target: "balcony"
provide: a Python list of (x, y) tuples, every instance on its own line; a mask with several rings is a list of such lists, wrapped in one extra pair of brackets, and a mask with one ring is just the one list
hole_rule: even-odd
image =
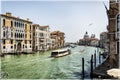
[(120, 40), (120, 31), (118, 32), (116, 32), (116, 40)]

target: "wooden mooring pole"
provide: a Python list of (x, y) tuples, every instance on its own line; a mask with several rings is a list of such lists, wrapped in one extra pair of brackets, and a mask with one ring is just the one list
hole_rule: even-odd
[(84, 58), (82, 58), (82, 79), (84, 79)]
[(101, 63), (101, 57), (100, 59), (101, 55), (101, 52), (99, 52), (99, 63)]
[(90, 77), (92, 80), (93, 76), (93, 55), (91, 55), (90, 65), (91, 67)]
[(96, 68), (96, 52), (94, 55), (94, 68)]

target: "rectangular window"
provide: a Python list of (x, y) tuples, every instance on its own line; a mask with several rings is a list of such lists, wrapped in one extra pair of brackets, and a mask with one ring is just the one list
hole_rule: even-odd
[(3, 31), (3, 37), (5, 37), (6, 33), (5, 35), (5, 31)]
[(117, 54), (119, 54), (120, 52), (119, 47), (120, 43), (118, 41), (117, 44)]
[(13, 49), (13, 46), (11, 46), (11, 49)]
[(11, 44), (13, 44), (13, 40), (11, 40)]
[(3, 49), (5, 49), (5, 46), (3, 46)]
[(120, 31), (120, 13), (117, 17), (117, 31)]
[(11, 21), (11, 27), (13, 27), (13, 21)]
[(117, 2), (120, 2), (120, 0), (117, 0)]
[(30, 26), (30, 32), (31, 30), (31, 24)]
[(6, 22), (4, 18), (3, 21), (3, 25), (4, 27), (6, 23), (4, 22)]
[(31, 40), (30, 43), (31, 45)]
[(43, 33), (40, 33), (40, 36), (43, 37)]
[(30, 40), (32, 38), (30, 33)]
[(3, 44), (5, 44), (5, 40), (3, 40)]
[(25, 38), (27, 38), (27, 34), (25, 34)]
[(27, 44), (27, 41), (25, 41), (25, 44)]

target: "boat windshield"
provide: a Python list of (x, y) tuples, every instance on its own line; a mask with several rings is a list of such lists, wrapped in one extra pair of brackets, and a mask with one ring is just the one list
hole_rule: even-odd
[(59, 53), (57, 52), (52, 52), (51, 56), (52, 55), (57, 55)]

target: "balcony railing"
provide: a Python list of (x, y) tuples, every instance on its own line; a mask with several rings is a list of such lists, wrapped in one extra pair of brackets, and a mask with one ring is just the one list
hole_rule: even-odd
[(116, 32), (116, 39), (119, 40), (120, 40), (120, 31), (118, 32)]

